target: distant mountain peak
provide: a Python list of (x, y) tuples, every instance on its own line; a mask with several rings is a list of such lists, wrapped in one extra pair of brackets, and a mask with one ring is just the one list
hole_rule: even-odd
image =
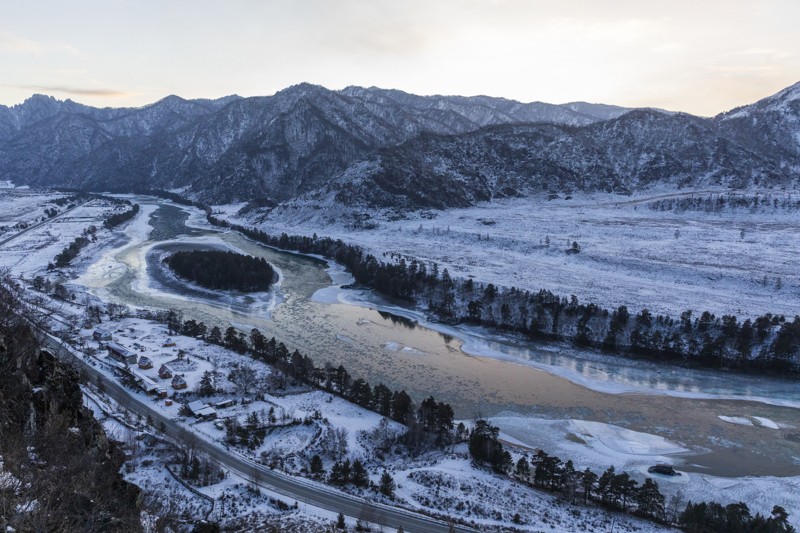
[(302, 82), (290, 86), (277, 92), (276, 95), (287, 94), (299, 94), (304, 95), (325, 92), (332, 92), (323, 86), (306, 82)]
[(53, 96), (40, 93), (35, 93), (25, 100), (25, 102), (46, 101), (59, 101)]
[(773, 95), (764, 100), (777, 99), (785, 99), (794, 100), (800, 98), (800, 81), (799, 81), (783, 89), (782, 89)]
[(271, 205), (316, 195), (339, 203), (408, 208), (462, 206), (499, 197), (524, 196), (547, 190), (628, 191), (654, 186), (664, 187), (777, 185), (793, 187), (800, 168), (800, 82), (757, 103), (713, 119), (653, 109), (575, 102), (559, 105), (483, 96), (420, 96), (398, 90), (350, 86), (337, 92), (312, 83), (299, 83), (269, 96), (244, 98), (234, 95), (216, 99), (185, 99), (174, 94), (141, 108), (99, 109), (38, 94), (12, 108), (0, 107), (0, 180), (10, 179), (20, 184), (75, 187), (121, 191), (184, 188), (194, 198), (216, 203), (260, 199)]

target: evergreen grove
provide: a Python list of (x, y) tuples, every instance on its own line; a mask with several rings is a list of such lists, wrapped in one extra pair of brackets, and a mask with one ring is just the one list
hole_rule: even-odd
[(168, 256), (164, 261), (176, 274), (206, 288), (220, 290), (232, 290), (244, 292), (263, 291), (268, 290), (276, 279), (276, 273), (270, 264), (264, 259), (227, 251), (205, 250), (178, 251)]

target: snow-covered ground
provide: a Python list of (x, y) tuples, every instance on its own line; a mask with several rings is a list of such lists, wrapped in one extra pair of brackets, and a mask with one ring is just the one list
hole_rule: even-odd
[[(393, 253), (436, 262), (457, 276), (535, 291), (544, 288), (564, 296), (575, 294), (580, 300), (611, 308), (626, 304), (632, 310), (646, 309), (675, 316), (688, 309), (745, 317), (769, 313), (791, 316), (800, 313), (800, 278), (794, 264), (800, 245), (796, 211), (767, 208), (758, 211), (726, 210), (719, 212), (651, 210), (646, 203), (665, 194), (653, 194), (648, 196), (630, 197), (602, 194), (577, 196), (571, 200), (504, 199), (466, 209), (414, 212), (399, 217), (390, 213), (368, 212), (375, 229), (358, 229), (345, 209), (278, 209), (264, 220), (253, 214), (239, 219), (233, 206), (214, 207), (221, 216), (247, 224), (256, 224), (267, 232), (329, 236), (363, 246), (374, 254)], [(582, 252), (570, 255), (563, 252), (576, 241)]]
[[(320, 454), (328, 471), (336, 458), (326, 454), (328, 436), (335, 430), (346, 430), (348, 457), (365, 461), (375, 482), (384, 468), (390, 470), (400, 485), (398, 492), (404, 504), (434, 512), (445, 512), (495, 525), (503, 521), (490, 519), (495, 510), (507, 518), (516, 512), (518, 496), (510, 499), (500, 494), (491, 506), (473, 507), (467, 503), (474, 500), (459, 493), (458, 487), (468, 486), (470, 491), (481, 491), (502, 482), (515, 495), (524, 489), (470, 466), (465, 454), (431, 456), (418, 460), (387, 454), (378, 460), (370, 446), (370, 436), (381, 423), (381, 416), (323, 392), (296, 390), (271, 390), (269, 367), (251, 360), (259, 375), (261, 399), (218, 410), (221, 418), (235, 417), (242, 424), (251, 412), (266, 421), (271, 410), (278, 421), (263, 443), (254, 449), (239, 448), (238, 452), (263, 463), (276, 465), (293, 474), (306, 470), (311, 454)], [(684, 446), (660, 436), (635, 431), (604, 423), (572, 419), (561, 420), (541, 419), (510, 413), (490, 420), (502, 430), (502, 437), (519, 451), (558, 450), (564, 460), (572, 459), (579, 470), (589, 467), (599, 473), (612, 465), (619, 471), (627, 471), (640, 481), (649, 476), (646, 469), (656, 463), (674, 464), (679, 471), (684, 461), (691, 461)], [(203, 401), (211, 404), (238, 397), (225, 377), (234, 364), (241, 362), (241, 356), (195, 339), (168, 335), (164, 326), (139, 319), (130, 318), (114, 323), (115, 340), (155, 360), (154, 369), (136, 371), (157, 380), (156, 371), (162, 362), (182, 374), (189, 384), (187, 401), (197, 398), (192, 393), (204, 371), (216, 371), (221, 392)], [(793, 496), (800, 487), (800, 478), (755, 477), (725, 478), (684, 471), (677, 477), (654, 475), (667, 496), (679, 495), (682, 502), (716, 500), (727, 504), (745, 500), (754, 512), (768, 513), (774, 504), (782, 505), (790, 512), (793, 523), (800, 515), (800, 506)], [(193, 422), (191, 416), (185, 423), (200, 437), (223, 442), (225, 430), (215, 421)], [(560, 512), (551, 509), (546, 515), (558, 532), (577, 527), (573, 507), (567, 506)], [(778, 424), (767, 418), (719, 415), (719, 419), (736, 424), (748, 423), (772, 432)], [(531, 514), (522, 513), (523, 519), (534, 521), (539, 512), (552, 507), (548, 502), (551, 496), (534, 491), (529, 497)], [(432, 483), (450, 493), (445, 500), (451, 508), (439, 508), (442, 500), (420, 498), (432, 489), (422, 487)], [(599, 511), (581, 508), (582, 520), (589, 520), (588, 532), (609, 518)], [(158, 407), (169, 416), (179, 418), (180, 400), (169, 406), (161, 402)], [(175, 359), (179, 349), (188, 355), (181, 361)], [(290, 422), (313, 418), (309, 425)], [(108, 364), (106, 373), (113, 375), (112, 364)], [(116, 434), (125, 434), (125, 428), (116, 428)], [(164, 348), (165, 341), (177, 345)]]
[[(46, 217), (45, 209), (56, 207), (53, 201), (68, 196), (64, 193), (50, 192), (41, 192), (0, 187), (0, 225), (0, 234), (5, 238), (15, 233), (14, 227), (18, 224), (32, 224)], [(63, 211), (64, 207), (58, 207), (59, 211)]]
[[(39, 226), (27, 231), (11, 230), (0, 236), (0, 242), (10, 238), (0, 246), (0, 268), (9, 268), (15, 276), (32, 277), (45, 272), (47, 267), (61, 251), (91, 225), (101, 229), (104, 219), (111, 213), (126, 209), (124, 206), (114, 206), (103, 200), (91, 200), (69, 212), (46, 221)], [(56, 193), (40, 193), (31, 192), (18, 196), (7, 196), (16, 190), (1, 190), (0, 195), (0, 212), (7, 213), (2, 220), (7, 220), (9, 216), (14, 216), (12, 220), (31, 221), (38, 220), (44, 208), (56, 207), (50, 202), (54, 199), (63, 196)], [(99, 230), (97, 236), (98, 242), (90, 244), (86, 249), (81, 251), (75, 263), (90, 252), (89, 248), (100, 248), (112, 238), (111, 232)], [(59, 211), (64, 211), (65, 207), (59, 207)]]
[[(259, 399), (218, 410), (220, 418), (235, 418), (242, 422), (253, 413), (266, 422), (271, 411), (276, 419), (264, 442), (255, 448), (237, 447), (236, 453), (294, 474), (306, 472), (312, 454), (320, 454), (328, 471), (337, 458), (361, 459), (368, 469), (375, 484), (384, 470), (391, 472), (398, 485), (396, 503), (411, 508), (474, 521), (487, 529), (503, 527), (519, 512), (521, 530), (537, 530), (543, 520), (553, 531), (603, 531), (615, 524), (615, 531), (662, 531), (662, 527), (627, 516), (610, 514), (600, 509), (566, 504), (556, 496), (521, 486), (473, 466), (464, 447), (459, 445), (449, 453), (430, 453), (418, 458), (390, 452), (377, 455), (373, 447), (379, 427), (382, 435), (397, 435), (403, 428), (394, 422), (382, 422), (381, 416), (324, 392), (299, 389), (272, 389), (269, 380), (272, 370), (266, 365), (248, 360), (257, 370)], [(158, 380), (155, 371), (162, 362), (184, 376), (189, 385), (185, 402), (198, 397), (192, 393), (204, 371), (216, 372), (219, 393), (201, 400), (211, 404), (228, 399), (240, 400), (224, 377), (233, 366), (242, 362), (242, 356), (195, 339), (168, 335), (164, 327), (141, 319), (127, 318), (115, 322), (110, 328), (116, 341), (156, 361), (152, 370), (136, 369), (136, 373)], [(172, 456), (146, 447), (134, 438), (140, 432), (130, 429), (138, 422), (129, 418), (111, 402), (91, 392), (87, 403), (104, 422), (110, 435), (136, 449), (125, 476), (149, 492), (162, 492), (170, 511), (217, 518), (218, 509), (211, 514), (206, 501), (199, 499), (172, 478), (163, 468)], [(200, 489), (219, 503), (227, 502), (229, 514), (234, 501), (238, 516), (271, 514), (283, 516), (269, 498), (282, 498), (265, 490), (255, 495), (248, 481), (232, 475), (223, 481)], [(177, 412), (181, 404), (179, 400), (168, 405), (162, 400), (157, 407), (180, 421), (199, 438), (223, 442), (226, 434), (219, 421), (196, 421), (191, 417), (185, 419)], [(284, 516), (288, 521), (308, 520), (309, 531), (320, 530), (336, 517), (329, 512), (304, 506), (297, 517)], [(328, 441), (330, 432), (345, 431), (347, 446), (344, 455), (331, 455)], [(113, 380), (115, 361), (98, 366)], [(376, 492), (350, 488), (351, 492), (375, 498)], [(98, 350), (99, 363), (109, 359)], [(187, 355), (179, 361), (176, 356), (179, 350)], [(94, 348), (95, 341), (86, 340), (87, 347)], [(80, 333), (87, 337), (91, 330), (85, 329)], [(294, 421), (313, 420), (307, 423), (290, 423)]]
[[(578, 469), (591, 468), (598, 474), (613, 464), (617, 472), (627, 471), (640, 483), (647, 477), (655, 478), (668, 501), (673, 496), (679, 497), (683, 506), (689, 501), (717, 501), (724, 504), (746, 502), (753, 513), (759, 512), (767, 516), (774, 505), (782, 505), (790, 514), (791, 523), (800, 525), (800, 501), (796, 498), (800, 491), (800, 477), (754, 477), (726, 478), (680, 469), (684, 461), (692, 461), (685, 454), (689, 451), (680, 444), (655, 435), (630, 430), (613, 425), (579, 420), (556, 420), (538, 419), (510, 413), (492, 418), (491, 422), (500, 428), (502, 437), (512, 444), (516, 444), (525, 449), (562, 450), (563, 460), (572, 459)], [(682, 475), (674, 476), (647, 473), (647, 468), (655, 464), (671, 464)], [(753, 425), (747, 417), (718, 417), (735, 424), (745, 423)], [(758, 421), (765, 431), (773, 431), (777, 424), (767, 419)]]
[[(603, 531), (610, 518), (605, 512), (584, 508), (560, 507), (550, 495), (522, 488), (470, 466), (461, 449), (454, 454), (412, 461), (396, 457), (378, 461), (367, 444), (368, 435), (381, 423), (380, 416), (318, 391), (293, 390), (291, 394), (265, 388), (263, 398), (248, 404), (220, 410), (220, 416), (242, 419), (255, 411), (261, 420), (274, 407), (278, 417), (303, 419), (320, 410), (321, 419), (312, 422), (313, 433), (306, 424), (273, 431), (261, 446), (254, 450), (239, 450), (257, 460), (270, 460), (261, 453), (279, 450), (278, 456), (295, 456), (282, 464), (291, 472), (300, 472), (308, 458), (307, 450), (321, 450), (320, 438), (334, 429), (346, 429), (349, 454), (366, 461), (374, 482), (384, 468), (389, 468), (399, 484), (398, 493), (403, 504), (441, 513), (440, 501), (426, 501), (421, 497), (439, 490), (445, 497), (448, 513), (482, 521), (487, 525), (505, 523), (516, 512), (520, 512), (529, 529), (543, 527), (537, 520), (545, 515), (550, 531)], [(539, 420), (513, 414), (493, 419), (510, 442), (533, 448), (564, 450), (564, 442), (574, 445), (564, 459), (573, 459), (578, 467), (591, 467), (600, 471), (613, 463), (619, 469), (640, 473), (654, 462), (670, 462), (679, 457), (683, 447), (662, 437), (599, 423), (573, 420)], [(214, 402), (236, 396), (225, 377), (241, 356), (194, 339), (172, 337), (177, 346), (163, 346), (169, 337), (162, 326), (138, 319), (127, 319), (109, 324), (117, 340), (154, 360), (154, 369), (138, 371), (154, 379), (161, 362), (184, 374), (191, 392), (205, 371), (218, 371), (222, 393), (203, 401)], [(747, 501), (753, 511), (766, 512), (800, 489), (797, 478), (717, 478), (686, 472), (679, 478), (658, 481), (666, 493), (672, 485), (682, 490), (686, 500), (713, 499), (724, 501)], [(126, 233), (143, 240), (149, 231), (148, 218), (155, 206), (145, 206), (142, 213), (126, 227)], [(201, 437), (216, 440), (223, 438), (225, 432), (212, 422), (193, 423), (191, 419), (184, 422)], [(91, 266), (112, 277), (119, 274), (119, 265), (114, 265), (113, 254), (103, 250), (103, 260)], [(620, 521), (630, 523), (629, 529), (658, 530), (657, 526), (617, 516), (615, 530), (620, 530)], [(49, 260), (86, 226), (80, 226), (74, 236), (65, 235), (55, 250), (39, 253)], [(775, 422), (751, 416), (753, 424), (766, 431), (774, 431)], [(91, 264), (102, 243), (90, 246), (80, 264)], [(178, 417), (179, 401), (168, 407), (163, 401), (157, 405), (168, 415)], [(479, 510), (468, 504), (475, 501), (476, 496), (488, 498), (492, 505)], [(796, 502), (784, 503), (796, 524), (800, 511)], [(381, 225), (366, 241), (376, 245), (386, 229)], [(486, 248), (480, 250), (486, 260), (504, 251)], [(272, 373), (268, 367), (259, 366), (260, 379), (266, 382)], [(412, 346), (387, 344), (384, 349), (404, 350)], [(113, 375), (112, 365), (102, 365), (109, 376)], [(18, 261), (10, 266), (16, 271), (25, 265)], [(81, 314), (79, 306), (64, 306), (76, 313)], [(326, 469), (330, 468), (333, 458), (324, 457)], [(490, 264), (482, 266), (484, 274), (491, 274)], [(17, 249), (15, 257), (24, 259), (22, 249)], [(326, 296), (338, 300), (340, 293), (334, 292)], [(751, 419), (727, 412), (730, 418)], [(351, 242), (359, 242), (344, 233), (342, 237)], [(544, 258), (556, 253), (542, 249)], [(491, 519), (491, 513), (500, 513), (501, 519)], [(199, 214), (192, 223), (203, 224)], [(186, 353), (185, 357), (178, 359), (178, 349)], [(343, 272), (331, 272), (338, 277), (346, 277)], [(792, 282), (785, 281), (782, 288), (790, 287)], [(403, 244), (412, 248), (414, 240)], [(564, 204), (562, 210), (575, 209)], [(643, 207), (632, 212), (642, 214)], [(490, 277), (487, 281), (502, 282)], [(391, 224), (413, 223), (398, 221)], [(95, 347), (90, 340), (86, 346)]]
[(629, 531), (669, 531), (670, 529), (620, 514), (607, 512), (594, 508), (571, 505), (558, 496), (542, 492), (496, 476), (484, 471), (477, 471), (464, 456), (455, 455), (424, 467), (397, 469), (393, 476), (399, 481), (398, 496), (421, 507), (449, 512), (453, 509), (460, 509), (460, 514), (477, 522), (480, 528), (509, 524), (518, 512), (520, 523), (516, 527), (524, 531), (550, 531), (559, 533)]

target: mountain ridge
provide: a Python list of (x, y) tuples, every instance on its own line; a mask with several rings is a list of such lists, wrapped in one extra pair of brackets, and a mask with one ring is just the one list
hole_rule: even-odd
[(187, 100), (173, 94), (141, 108), (95, 108), (38, 94), (11, 108), (0, 105), (0, 179), (33, 186), (56, 186), (127, 192), (152, 189), (181, 190), (193, 198), (212, 204), (255, 199), (265, 205), (326, 196), (344, 204), (410, 208), (462, 206), (492, 198), (571, 190), (610, 190), (626, 192), (658, 184), (680, 187), (715, 184), (739, 187), (763, 184), (795, 187), (800, 163), (800, 82), (758, 102), (709, 118), (654, 109), (633, 109), (580, 102), (559, 105), (482, 96), (420, 96), (398, 90), (350, 86), (337, 92), (307, 82), (288, 87), (270, 96)]

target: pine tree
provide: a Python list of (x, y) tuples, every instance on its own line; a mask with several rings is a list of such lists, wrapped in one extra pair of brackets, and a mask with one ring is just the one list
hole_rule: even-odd
[(664, 506), (665, 500), (664, 495), (660, 493), (658, 484), (650, 478), (646, 478), (644, 482), (635, 494), (638, 507), (638, 512), (647, 516), (658, 518), (663, 516), (665, 507)]
[(187, 403), (183, 403), (179, 409), (178, 413), (182, 416), (193, 416), (193, 412), (192, 411), (189, 407)]
[(222, 344), (222, 334), (220, 328), (217, 326), (213, 326), (211, 329), (207, 339), (209, 343), (218, 345)]
[(213, 383), (211, 374), (209, 371), (205, 371), (203, 374), (199, 383), (198, 392), (199, 395), (205, 397), (213, 395), (216, 392)]
[(351, 467), (351, 463), (349, 459), (346, 459), (341, 465), (341, 469), (342, 483), (349, 483), (351, 480), (351, 475), (352, 471)]
[(530, 466), (528, 460), (523, 456), (517, 461), (516, 468), (516, 476), (525, 480), (529, 477), (530, 473)]
[(342, 463), (337, 461), (332, 467), (329, 476), (329, 482), (333, 484), (342, 484), (345, 482), (343, 472)]
[(492, 426), (485, 420), (479, 419), (476, 423), (469, 440), (468, 448), (472, 457), (478, 462), (485, 462), (490, 464), (495, 471), (503, 473), (507, 471), (511, 465), (511, 457), (508, 451), (504, 450), (503, 445), (498, 441), (499, 428)]
[(315, 477), (324, 474), (324, 466), (322, 460), (316, 453), (311, 459), (310, 464), (310, 471)]
[(384, 471), (382, 475), (381, 474), (379, 489), (380, 493), (390, 498), (394, 499), (395, 483), (393, 478), (388, 471)]
[(369, 484), (369, 479), (368, 474), (362, 462), (357, 458), (352, 465), (352, 483), (360, 487), (367, 487)]
[(598, 476), (593, 471), (588, 468), (582, 472), (581, 481), (583, 490), (584, 498), (584, 503), (588, 502), (591, 497), (595, 487), (595, 484), (598, 480)]

